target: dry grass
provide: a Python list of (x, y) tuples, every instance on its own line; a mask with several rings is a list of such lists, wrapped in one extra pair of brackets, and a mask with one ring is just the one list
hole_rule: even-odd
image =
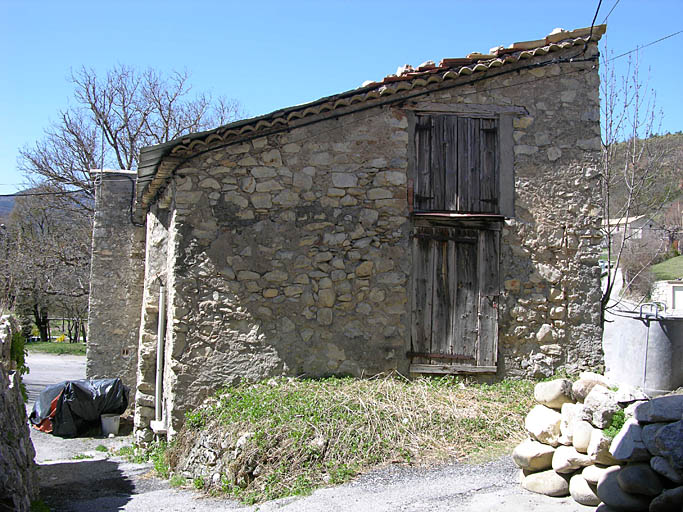
[[(532, 403), (532, 383), (527, 381), (505, 381), (493, 385), (477, 384), (454, 377), (424, 378), (409, 381), (396, 375), (369, 379), (334, 378), (319, 380), (280, 379), (228, 389), (190, 415), (176, 445), (168, 452), (171, 469), (210, 483), (212, 473), (221, 472), (221, 490), (250, 503), (309, 492), (316, 487), (344, 482), (360, 472), (388, 463), (431, 463), (455, 458), (462, 459), (496, 449), (501, 444), (510, 445), (524, 436), (523, 420)], [(199, 452), (191, 448), (199, 441), (198, 430), (206, 430), (214, 441), (210, 443), (219, 461), (203, 471), (191, 454)], [(235, 449), (240, 437), (243, 445)]]

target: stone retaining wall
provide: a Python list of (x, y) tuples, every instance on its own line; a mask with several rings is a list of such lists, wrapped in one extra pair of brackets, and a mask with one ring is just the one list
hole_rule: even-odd
[[(0, 509), (22, 512), (29, 512), (31, 502), (38, 498), (38, 490), (36, 470), (34, 459), (35, 451), (31, 440), (23, 398), (20, 389), (20, 377), (14, 372), (10, 375), (6, 369), (9, 365), (6, 360), (2, 360), (0, 366)], [(11, 341), (12, 328), (9, 317), (1, 317), (0, 322), (0, 333), (2, 344), (10, 345)]]

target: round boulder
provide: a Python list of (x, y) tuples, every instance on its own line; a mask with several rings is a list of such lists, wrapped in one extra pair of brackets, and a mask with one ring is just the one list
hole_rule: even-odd
[(648, 463), (637, 463), (624, 466), (617, 476), (617, 480), (620, 487), (623, 491), (633, 494), (641, 494), (647, 496), (655, 496), (661, 493), (663, 488), (660, 480), (656, 473), (653, 471)]
[(597, 506), (601, 501), (600, 499), (588, 483), (581, 474), (576, 474), (571, 477), (569, 485), (569, 491), (572, 498), (579, 504), (587, 506)]
[(617, 478), (622, 468), (619, 466), (614, 466), (609, 468), (599, 480), (597, 488), (597, 495), (604, 503), (618, 510), (640, 512), (648, 509), (651, 498), (643, 495), (631, 494), (623, 491), (619, 485)]
[(521, 443), (513, 450), (512, 457), (514, 462), (522, 469), (532, 471), (541, 471), (550, 468), (555, 449), (552, 447), (534, 440), (528, 439)]
[(557, 379), (550, 381), (537, 383), (534, 389), (534, 397), (537, 402), (550, 408), (559, 410), (564, 403), (573, 403), (572, 392), (572, 382), (567, 379)]
[(569, 484), (566, 478), (558, 474), (552, 470), (547, 470), (542, 472), (532, 473), (525, 477), (522, 483), (522, 487), (529, 491), (549, 496), (560, 497), (569, 495)]
[(530, 434), (539, 442), (555, 447), (559, 445), (560, 429), (560, 423), (561, 417), (560, 413), (543, 405), (535, 405), (525, 418), (525, 427)]

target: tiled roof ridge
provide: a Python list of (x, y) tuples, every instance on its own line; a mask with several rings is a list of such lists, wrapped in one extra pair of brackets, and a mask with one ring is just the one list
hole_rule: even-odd
[[(499, 47), (495, 48), (488, 54), (471, 53), (466, 58), (442, 59), (438, 66), (429, 60), (414, 69), (405, 67), (402, 75), (389, 75), (380, 82), (365, 83), (361, 88), (306, 104), (276, 111), (261, 117), (229, 124), (207, 133), (206, 139), (198, 139), (192, 136), (177, 139), (178, 144), (171, 152), (176, 155), (197, 150), (199, 146), (208, 146), (234, 136), (244, 136), (254, 132), (286, 125), (293, 121), (404, 91), (484, 71), (567, 48), (587, 43), (591, 28), (587, 27), (570, 31), (557, 30), (540, 40), (514, 43), (507, 48)], [(606, 25), (593, 26), (591, 39), (597, 41), (605, 33)]]
[[(606, 25), (595, 26), (568, 31), (557, 29), (543, 39), (514, 43), (506, 48), (500, 47), (492, 48), (488, 54), (472, 53), (464, 58), (442, 59), (438, 66), (430, 60), (415, 68), (406, 65), (399, 69), (400, 74), (387, 76), (382, 81), (366, 83), (359, 88), (302, 105), (281, 109), (259, 117), (238, 121), (209, 131), (187, 135), (161, 145), (142, 148), (138, 173), (139, 200), (138, 207), (146, 210), (166, 176), (156, 175), (162, 159), (170, 156), (182, 159), (214, 147), (257, 137), (262, 133), (266, 134), (287, 129), (291, 123), (403, 92), (455, 79), (568, 48), (598, 41), (606, 30)], [(168, 175), (170, 168), (158, 174)]]
[(431, 59), (414, 68), (409, 64), (399, 67), (396, 74), (389, 75), (379, 82), (367, 81), (362, 86), (374, 86), (404, 80), (408, 80), (418, 76), (436, 73), (443, 70), (455, 67), (464, 67), (486, 61), (494, 61), (504, 56), (519, 52), (541, 50), (553, 51), (552, 45), (565, 41), (590, 36), (599, 39), (604, 33), (607, 25), (600, 25), (592, 27), (582, 28), (569, 31), (557, 28), (543, 39), (513, 43), (507, 47), (499, 46), (490, 49), (488, 54), (473, 52), (462, 58), (443, 58), (437, 66)]

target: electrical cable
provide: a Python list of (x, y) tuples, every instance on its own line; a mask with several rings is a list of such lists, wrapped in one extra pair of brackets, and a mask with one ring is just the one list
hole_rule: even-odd
[(593, 19), (591, 25), (588, 39), (585, 44), (584, 47), (584, 52), (586, 48), (588, 43), (591, 39), (594, 26), (596, 20), (601, 6), (602, 0), (599, 0), (597, 8)]
[(601, 24), (605, 24), (607, 20), (611, 14), (617, 6), (619, 4), (620, 0), (616, 0), (615, 4), (613, 6), (607, 15), (603, 20)]
[(630, 54), (638, 51), (670, 38), (683, 33), (683, 30), (676, 31), (678, 32), (673, 33), (651, 42), (637, 47), (636, 48), (605, 60), (605, 62), (610, 62)]

